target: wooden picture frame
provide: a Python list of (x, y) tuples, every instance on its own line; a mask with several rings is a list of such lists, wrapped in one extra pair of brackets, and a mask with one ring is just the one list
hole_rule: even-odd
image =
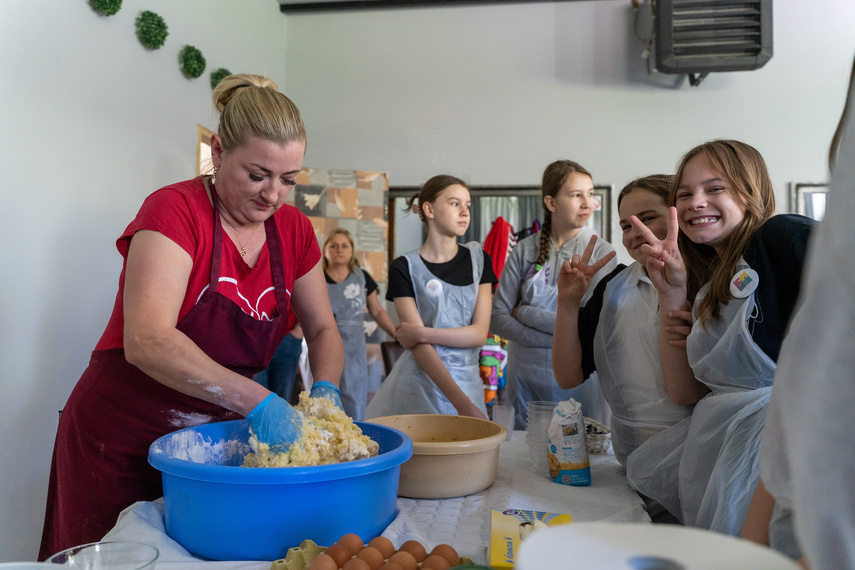
[(210, 130), (198, 124), (197, 126), (196, 161), (196, 176), (213, 173), (213, 165), (211, 159), (211, 138), (214, 133)]

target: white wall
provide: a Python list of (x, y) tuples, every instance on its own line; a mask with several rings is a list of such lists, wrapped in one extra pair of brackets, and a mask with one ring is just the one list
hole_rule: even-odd
[[(285, 19), (276, 0), (242, 0), (239, 4), (229, 0), (124, 0), (121, 12), (107, 19), (94, 14), (85, 0), (3, 0), (0, 4), (0, 236), (2, 267), (0, 280), (0, 561), (35, 559), (40, 538), (49, 466), (58, 415), (105, 325), (113, 304), (121, 261), (114, 244), (146, 195), (162, 185), (194, 176), (196, 123), (211, 127), (214, 121), (208, 72), (218, 67), (261, 73), (285, 84)], [(166, 44), (158, 51), (146, 51), (135, 37), (134, 19), (142, 9), (162, 15), (170, 29)], [(177, 67), (177, 54), (183, 44), (195, 45), (207, 57), (208, 71), (197, 80), (184, 79)]]
[[(121, 261), (113, 243), (147, 194), (166, 183), (193, 176), (196, 123), (214, 126), (207, 76), (190, 82), (178, 73), (175, 56), (184, 42), (200, 47), (213, 67), (267, 74), (279, 82), (303, 110), (309, 131), (308, 166), (389, 171), (392, 185), (416, 185), (443, 170), (466, 177), (474, 184), (536, 184), (547, 162), (568, 156), (590, 168), (598, 182), (620, 185), (634, 176), (672, 169), (680, 154), (698, 142), (715, 137), (741, 137), (758, 147), (768, 160), (782, 197), (788, 182), (824, 180), (826, 148), (843, 102), (844, 88), (855, 48), (855, 8), (850, 0), (785, 1), (775, 3), (775, 56), (761, 71), (711, 75), (699, 88), (673, 87), (677, 77), (646, 77), (631, 33), (629, 0), (614, 0), (424, 9), (395, 9), (282, 16), (275, 0), (125, 0), (122, 11), (107, 20), (94, 14), (84, 0), (2, 0), (0, 7), (0, 236), (3, 266), (0, 284), (0, 561), (34, 559), (40, 535), (49, 463), (57, 417), (106, 322), (113, 300)], [(133, 35), (133, 20), (143, 8), (162, 14), (171, 29), (166, 46), (155, 53), (144, 50)]]
[(598, 183), (614, 184), (616, 193), (631, 178), (656, 172), (672, 172), (680, 155), (696, 144), (712, 138), (739, 138), (757, 147), (766, 158), (778, 189), (779, 211), (786, 211), (789, 182), (825, 180), (827, 147), (844, 102), (845, 87), (855, 50), (855, 5), (849, 0), (823, 0), (774, 2), (774, 56), (761, 70), (709, 75), (699, 87), (690, 87), (684, 77), (659, 74), (649, 78), (640, 55), (644, 47), (632, 35), (632, 11), (630, 1), (589, 1), (323, 13), (288, 16), (287, 63), (290, 91), (305, 115), (310, 134), (308, 163), (340, 168), (359, 168), (388, 171), (391, 185), (419, 185), (432, 175), (448, 171), (475, 184), (539, 184), (543, 168), (555, 158), (571, 158), (589, 168)]

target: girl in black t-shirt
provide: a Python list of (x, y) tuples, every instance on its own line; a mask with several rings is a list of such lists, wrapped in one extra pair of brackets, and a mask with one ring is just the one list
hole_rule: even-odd
[(400, 324), (396, 331), (397, 341), (409, 350), (399, 358), (365, 411), (368, 418), (396, 414), (430, 413), (467, 415), (486, 419), (486, 408), (478, 364), (479, 352), (487, 337), (490, 318), (492, 284), (496, 282), (489, 257), (476, 242), (460, 245), (456, 240), (465, 233), (470, 221), (470, 197), (467, 185), (456, 177), (442, 175), (431, 178), (407, 203), (409, 209), (417, 205), (420, 218), (428, 227), (428, 238), (421, 247), (396, 260), (390, 269), (388, 298), (394, 301)]

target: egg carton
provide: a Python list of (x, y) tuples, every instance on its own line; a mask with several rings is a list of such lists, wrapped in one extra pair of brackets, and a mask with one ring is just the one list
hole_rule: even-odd
[[(310, 539), (305, 540), (297, 547), (290, 548), (287, 553), (285, 558), (274, 561), (271, 566), (271, 570), (305, 570), (314, 558), (318, 555), (326, 551), (327, 547), (319, 546)], [(481, 566), (476, 566), (470, 558), (466, 557), (460, 557), (461, 564), (452, 569), (470, 569), (486, 568)]]
[(326, 547), (319, 546), (309, 539), (305, 540), (297, 547), (290, 548), (286, 554), (285, 558), (274, 561), (271, 566), (271, 570), (304, 570), (315, 557), (326, 550)]

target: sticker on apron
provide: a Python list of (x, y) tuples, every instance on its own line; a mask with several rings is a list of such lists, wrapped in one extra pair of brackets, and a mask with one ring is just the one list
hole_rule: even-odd
[(730, 293), (735, 298), (746, 298), (754, 292), (758, 285), (759, 277), (756, 271), (749, 268), (738, 271), (730, 282)]
[(443, 289), (442, 282), (437, 279), (430, 279), (425, 287), (426, 292), (431, 296), (438, 297), (442, 295)]

